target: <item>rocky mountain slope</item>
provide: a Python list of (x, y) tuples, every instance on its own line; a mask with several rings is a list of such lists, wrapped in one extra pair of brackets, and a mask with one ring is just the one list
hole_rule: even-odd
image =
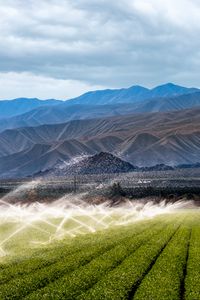
[(126, 161), (132, 164), (140, 167), (152, 166), (158, 164), (174, 165), (183, 164), (192, 164), (200, 161), (200, 124), (199, 120), (200, 116), (200, 109), (194, 109), (162, 113), (136, 114), (114, 117), (85, 120), (75, 120), (64, 124), (50, 125), (44, 125), (36, 127), (7, 130), (0, 134), (0, 163), (1, 177), (29, 176), (39, 172), (48, 170), (61, 161), (69, 161), (75, 157), (97, 154), (101, 152), (109, 152)]
[(98, 174), (118, 173), (131, 172), (136, 170), (136, 168), (128, 162), (124, 161), (117, 157), (109, 153), (103, 152), (88, 157), (84, 157), (77, 159), (73, 159), (69, 162), (63, 161), (59, 162), (52, 168), (44, 172), (39, 173), (38, 175), (48, 177), (73, 175)]

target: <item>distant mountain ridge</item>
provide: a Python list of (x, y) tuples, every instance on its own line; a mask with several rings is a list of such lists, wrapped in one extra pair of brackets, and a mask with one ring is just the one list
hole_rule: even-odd
[(199, 92), (200, 90), (196, 88), (188, 88), (173, 84), (174, 83), (168, 83), (156, 87), (151, 89), (146, 88), (141, 86), (133, 86), (129, 88), (117, 89), (111, 89), (95, 91), (88, 92), (80, 96), (73, 99), (69, 100), (75, 104), (92, 104), (101, 105), (105, 104), (128, 103), (137, 103), (145, 100), (149, 100), (155, 98), (161, 98), (178, 96), (192, 93)]
[(46, 124), (56, 124), (63, 123), (74, 120), (79, 120), (111, 117), (112, 116), (121, 116), (135, 113), (139, 114), (141, 113), (160, 112), (180, 110), (188, 109), (189, 108), (200, 107), (200, 92), (193, 93), (176, 96), (160, 98), (154, 98), (140, 102), (134, 103), (122, 103), (102, 105), (80, 104), (73, 104), (73, 101), (67, 101), (57, 105), (50, 105), (42, 106), (32, 110), (20, 115), (5, 119), (0, 119), (0, 132), (7, 129), (26, 127), (32, 127), (41, 125)]
[(86, 93), (78, 97), (64, 101), (53, 99), (42, 100), (35, 98), (19, 98), (11, 100), (0, 100), (0, 119), (4, 119), (13, 117), (21, 115), (36, 109), (45, 106), (52, 107), (50, 106), (64, 105), (62, 108), (79, 104), (80, 105), (112, 105), (129, 103), (136, 105), (145, 101), (157, 98), (163, 98), (172, 97), (200, 92), (200, 90), (195, 88), (188, 88), (177, 85), (171, 83), (167, 83), (156, 87), (152, 89), (148, 89), (144, 87), (140, 86), (133, 86), (129, 88), (115, 89), (111, 89), (92, 91)]
[(48, 106), (57, 105), (62, 103), (62, 101), (53, 99), (48, 99), (44, 101), (45, 100), (40, 100), (36, 98), (16, 98), (18, 99), (8, 100), (1, 100), (0, 103), (0, 119), (10, 118), (11, 117), (15, 116), (20, 115), (27, 112), (39, 107), (44, 106)]

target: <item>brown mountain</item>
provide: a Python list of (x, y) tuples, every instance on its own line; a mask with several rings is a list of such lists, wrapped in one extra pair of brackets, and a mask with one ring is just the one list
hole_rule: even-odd
[(152, 166), (158, 164), (174, 165), (183, 164), (192, 164), (200, 161), (200, 108), (176, 111), (175, 112), (135, 114), (130, 115), (89, 120), (75, 120), (64, 124), (52, 125), (44, 125), (36, 127), (24, 128), (9, 130), (0, 133), (0, 163), (1, 177), (7, 177), (26, 176), (50, 169), (60, 161), (70, 161), (72, 158), (87, 155), (94, 155), (101, 152), (109, 152), (134, 165), (139, 166)]

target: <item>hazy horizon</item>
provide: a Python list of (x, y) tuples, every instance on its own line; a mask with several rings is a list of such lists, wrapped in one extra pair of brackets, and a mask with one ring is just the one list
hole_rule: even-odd
[(158, 87), (170, 84), (177, 86), (180, 86), (188, 88), (195, 88), (199, 89), (199, 87), (193, 86), (185, 86), (170, 82), (166, 82), (168, 83), (162, 83), (156, 86), (146, 87), (148, 86), (140, 85), (133, 85), (126, 87), (110, 88), (109, 87), (105, 88), (99, 88), (92, 90), (88, 90), (84, 91), (81, 93), (75, 95), (74, 97), (68, 98), (59, 99), (55, 97), (56, 98), (47, 98), (29, 97), (24, 97), (24, 96), (7, 99), (1, 99), (0, 97), (0, 101), (9, 101), (19, 99), (31, 99), (46, 100), (52, 100), (52, 99), (64, 101), (72, 100), (72, 99), (80, 96), (88, 92), (92, 92), (104, 90), (113, 90), (128, 89), (130, 88), (139, 86), (145, 88), (149, 90), (151, 90)]

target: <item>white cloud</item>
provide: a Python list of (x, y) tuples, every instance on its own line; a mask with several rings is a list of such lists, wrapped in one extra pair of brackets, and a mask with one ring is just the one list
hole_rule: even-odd
[(104, 88), (101, 86), (92, 86), (86, 83), (74, 80), (68, 80), (56, 79), (48, 77), (34, 75), (29, 73), (23, 73), (17, 74), (19, 73), (8, 72), (10, 73), (1, 73), (0, 78), (1, 96), (0, 100), (11, 99), (22, 97), (36, 97), (40, 99), (47, 99), (54, 98), (62, 100), (70, 99), (70, 98), (78, 96), (83, 93), (89, 90), (94, 89), (94, 90)]
[[(4, 77), (6, 72), (17, 74), (19, 84), (20, 77), (28, 83), (29, 76), (38, 76), (37, 83), (42, 78), (55, 79), (58, 85), (62, 82), (74, 82), (70, 86), (75, 88), (75, 92), (84, 87), (102, 86), (113, 87), (128, 86), (132, 84), (141, 84), (150, 86), (173, 80), (186, 85), (198, 85), (198, 72), (200, 65), (199, 55), (200, 43), (199, 37), (200, 33), (200, 4), (198, 0), (123, 0), (119, 1), (111, 0), (78, 0), (74, 1), (66, 0), (0, 0), (0, 71)], [(3, 92), (0, 88), (0, 98), (4, 97)], [(11, 89), (8, 89), (7, 98), (10, 97)], [(64, 95), (65, 89), (56, 96)], [(33, 94), (33, 90), (30, 89), (29, 93)], [(38, 92), (36, 85), (34, 92)], [(10, 74), (6, 77), (11, 79)]]

